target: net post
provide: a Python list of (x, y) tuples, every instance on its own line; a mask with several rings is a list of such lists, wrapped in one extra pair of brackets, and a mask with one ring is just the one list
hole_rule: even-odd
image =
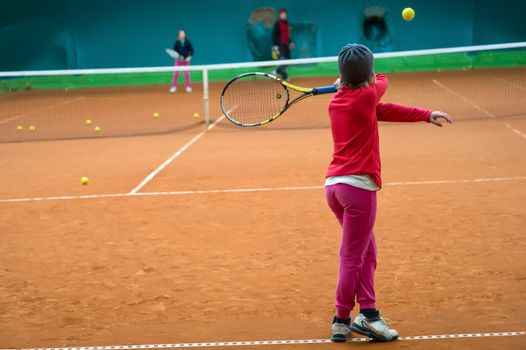
[(203, 76), (203, 93), (204, 113), (204, 120), (207, 126), (208, 125), (210, 124), (209, 105), (209, 99), (208, 68), (204, 67), (202, 72)]

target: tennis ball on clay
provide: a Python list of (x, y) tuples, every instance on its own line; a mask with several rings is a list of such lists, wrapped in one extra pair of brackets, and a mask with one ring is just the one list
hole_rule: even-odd
[(23, 126), (22, 125), (18, 125), (16, 129), (18, 131), (23, 131)]
[(193, 115), (194, 118), (199, 118), (199, 113), (197, 112), (196, 111)]
[(101, 127), (99, 126), (95, 126), (94, 131), (98, 133), (99, 132), (101, 132)]
[(32, 125), (30, 126), (29, 127), (29, 131), (34, 132), (36, 129), (37, 128), (33, 125)]
[(82, 185), (86, 185), (90, 182), (89, 181), (88, 177), (84, 176), (82, 177), (81, 177), (80, 181)]
[(86, 125), (91, 125), (92, 124), (92, 120), (90, 119), (86, 119), (85, 122)]
[(153, 112), (153, 117), (156, 118), (157, 118), (161, 115), (157, 112), (155, 112), (154, 114)]
[(404, 8), (402, 12), (402, 16), (404, 20), (409, 21), (413, 20), (415, 16), (415, 11), (411, 8)]

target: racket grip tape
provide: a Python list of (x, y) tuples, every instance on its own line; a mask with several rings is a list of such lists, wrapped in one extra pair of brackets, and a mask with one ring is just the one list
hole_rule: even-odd
[(312, 91), (313, 95), (324, 94), (332, 93), (336, 93), (337, 92), (337, 88), (334, 86), (325, 86), (323, 87), (317, 87), (312, 89)]

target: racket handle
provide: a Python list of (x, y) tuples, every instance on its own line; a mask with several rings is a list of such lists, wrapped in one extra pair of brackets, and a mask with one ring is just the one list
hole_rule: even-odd
[(332, 93), (336, 93), (337, 91), (337, 90), (336, 86), (332, 86), (334, 85), (331, 86), (317, 87), (312, 90), (313, 95), (324, 94)]

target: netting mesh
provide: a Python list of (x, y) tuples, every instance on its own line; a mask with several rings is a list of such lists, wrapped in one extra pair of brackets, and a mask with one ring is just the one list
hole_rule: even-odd
[[(272, 73), (280, 62), (198, 67), (191, 73), (193, 92), (186, 93), (182, 72), (177, 92), (170, 93), (173, 77), (171, 68), (130, 71), (110, 70), (84, 72), (26, 73), (0, 73), (0, 142), (99, 137), (125, 136), (176, 132), (190, 128), (201, 128), (204, 121), (203, 68), (208, 69), (210, 120), (217, 120), (221, 115), (220, 94), (227, 81), (242, 73), (258, 71)], [(446, 111), (457, 120), (521, 117), (526, 114), (526, 44), (520, 47), (504, 49), (499, 48), (467, 49), (460, 52), (436, 51), (428, 54), (414, 53), (403, 55), (378, 55), (375, 61), (375, 71), (387, 74), (391, 82), (383, 101), (393, 102)], [(310, 97), (293, 106), (278, 120), (259, 129), (328, 127), (327, 105), (331, 95)], [(301, 64), (287, 61), (287, 71), (294, 85), (309, 87), (331, 85), (338, 76), (336, 58), (303, 60)], [(217, 127), (221, 130), (237, 130), (235, 126), (223, 121)]]

